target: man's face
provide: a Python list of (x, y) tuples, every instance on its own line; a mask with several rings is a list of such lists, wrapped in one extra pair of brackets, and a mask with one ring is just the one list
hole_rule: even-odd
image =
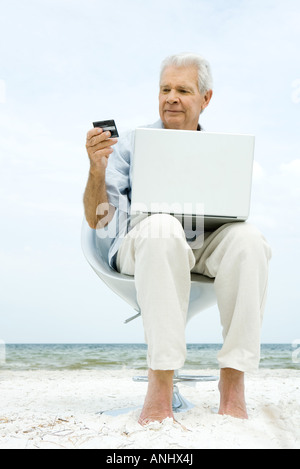
[(193, 66), (189, 67), (178, 67), (170, 66), (165, 69), (161, 78), (159, 98), (159, 109), (160, 117), (166, 129), (196, 130), (197, 128), (200, 114), (208, 105), (212, 95), (212, 91), (208, 91), (204, 96), (199, 92), (198, 85), (198, 77), (197, 68)]

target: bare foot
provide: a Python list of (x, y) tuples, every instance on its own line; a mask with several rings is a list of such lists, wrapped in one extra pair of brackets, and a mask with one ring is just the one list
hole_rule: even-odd
[(244, 373), (233, 369), (225, 368), (221, 369), (220, 376), (219, 388), (220, 392), (220, 403), (219, 414), (224, 415), (228, 415), (237, 418), (244, 419), (248, 419), (245, 398)]
[(172, 407), (173, 383), (173, 376), (174, 372), (169, 370), (163, 371), (158, 370), (156, 371), (149, 369), (148, 374), (148, 389), (143, 408), (139, 419), (139, 423), (144, 426), (151, 422), (157, 421), (162, 422), (165, 418), (169, 417), (174, 419)]

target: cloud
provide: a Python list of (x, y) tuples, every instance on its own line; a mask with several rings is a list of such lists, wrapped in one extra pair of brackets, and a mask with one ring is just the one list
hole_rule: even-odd
[(285, 188), (287, 194), (290, 195), (291, 199), (294, 200), (294, 203), (298, 203), (299, 211), (300, 209), (300, 159), (296, 159), (286, 164), (282, 164), (280, 167), (280, 172), (282, 179), (282, 183)]
[(264, 175), (264, 170), (261, 164), (256, 161), (254, 161), (253, 166), (253, 181), (256, 182), (257, 182), (263, 179), (265, 174)]
[(288, 236), (296, 237), (300, 237), (300, 227), (299, 223), (300, 215), (300, 188), (299, 184), (300, 178), (300, 159), (294, 159), (287, 163), (282, 164), (278, 166), (272, 171), (263, 169), (260, 165), (255, 165), (256, 169), (254, 172), (256, 175), (253, 179), (253, 188), (251, 216), (251, 221), (258, 224), (263, 229), (269, 229), (283, 239)]
[(296, 159), (287, 164), (282, 164), (280, 168), (280, 169), (283, 174), (290, 175), (292, 174), (293, 176), (298, 177), (300, 176), (300, 159)]

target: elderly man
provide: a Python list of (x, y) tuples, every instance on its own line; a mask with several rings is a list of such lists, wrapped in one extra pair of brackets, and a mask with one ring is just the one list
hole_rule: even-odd
[[(127, 214), (131, 196), (131, 180), (130, 165), (134, 142), (134, 132), (129, 132), (118, 140), (110, 137), (110, 133), (99, 129), (91, 129), (87, 135), (86, 146), (90, 161), (90, 171), (84, 197), (85, 214), (89, 225), (95, 229), (108, 224), (112, 218), (118, 219), (118, 230), (110, 241), (109, 260), (111, 266), (124, 274), (134, 275), (138, 301), (141, 309), (146, 341), (148, 345), (148, 390), (139, 421), (142, 425), (155, 420), (161, 421), (167, 417), (173, 417), (172, 404), (173, 372), (183, 366), (186, 355), (185, 330), (190, 288), (190, 272), (198, 273), (215, 279), (215, 287), (223, 330), (224, 344), (218, 356), (220, 368), (220, 402), (219, 413), (243, 419), (248, 418), (245, 400), (244, 373), (258, 369), (260, 355), (260, 332), (267, 288), (268, 264), (271, 254), (269, 246), (258, 230), (247, 223), (226, 224), (212, 232), (205, 233), (202, 247), (194, 250), (188, 243), (186, 233), (177, 219), (170, 215), (162, 214), (151, 215), (134, 225)], [(169, 57), (163, 62), (160, 77), (159, 108), (160, 120), (149, 127), (201, 131), (199, 116), (208, 105), (212, 97), (212, 80), (209, 63), (197, 54), (182, 54)], [(188, 164), (183, 155), (182, 164), (183, 171)], [(170, 236), (157, 236), (157, 233), (165, 233), (166, 227)]]

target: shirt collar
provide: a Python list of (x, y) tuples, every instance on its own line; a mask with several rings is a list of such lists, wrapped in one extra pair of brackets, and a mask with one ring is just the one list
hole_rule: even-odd
[[(164, 129), (165, 128), (163, 123), (160, 118), (154, 125), (156, 127)], [(203, 131), (203, 129), (199, 123), (198, 122), (197, 131)]]

